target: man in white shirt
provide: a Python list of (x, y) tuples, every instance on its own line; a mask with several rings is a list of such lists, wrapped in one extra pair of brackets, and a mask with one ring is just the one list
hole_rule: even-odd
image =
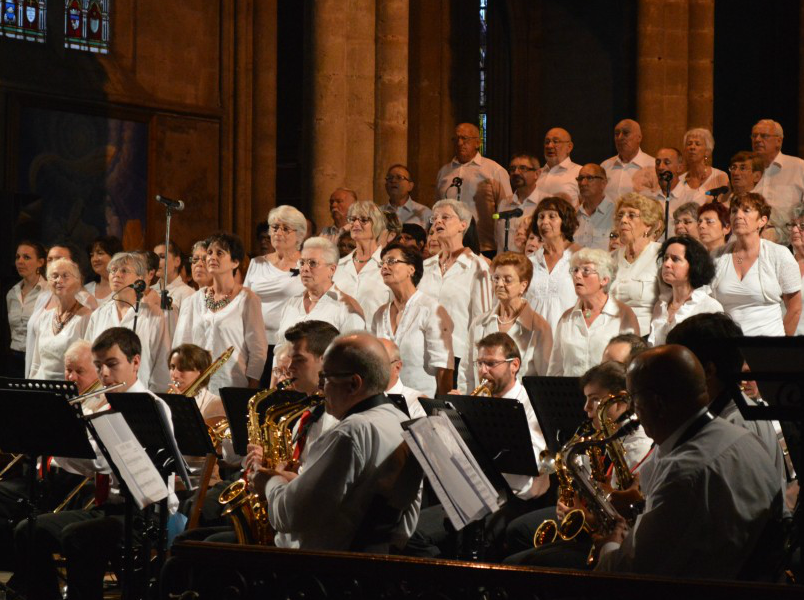
[(154, 247), (154, 252), (159, 258), (159, 268), (156, 273), (158, 280), (152, 287), (161, 297), (163, 270), (168, 263), (166, 289), (171, 300), (171, 308), (168, 314), (168, 336), (172, 339), (182, 302), (196, 291), (184, 282), (179, 275), (179, 269), (181, 265), (182, 257), (181, 251), (172, 239), (170, 241), (166, 260), (165, 253), (165, 244), (159, 244)]
[(772, 212), (769, 224), (774, 227), (781, 243), (786, 243), (786, 231), (784, 224), (791, 220), (793, 208), (804, 200), (804, 160), (794, 156), (784, 155), (781, 151), (784, 136), (782, 126), (777, 122), (770, 119), (762, 119), (755, 124), (751, 132), (752, 150), (762, 158), (764, 165), (764, 173), (754, 191), (761, 194), (772, 208)]
[(333, 191), (329, 199), (330, 214), (333, 220), (333, 225), (326, 227), (322, 229), (320, 235), (329, 239), (336, 243), (341, 232), (347, 229), (347, 215), (349, 207), (357, 201), (357, 193), (353, 190), (341, 187)]
[(546, 133), (544, 141), (544, 155), (546, 163), (542, 169), (536, 185), (541, 197), (554, 196), (561, 196), (573, 204), (577, 209), (579, 192), (576, 178), (580, 170), (581, 166), (571, 161), (570, 154), (573, 148), (573, 143), (569, 132), (562, 128), (553, 128)]
[(595, 536), (595, 547), (599, 554), (598, 570), (628, 572), (670, 577), (732, 579), (739, 575), (751, 557), (763, 533), (781, 517), (781, 490), (770, 459), (756, 436), (719, 418), (714, 417), (706, 410), (709, 401), (703, 367), (691, 352), (682, 346), (666, 345), (648, 350), (634, 358), (628, 368), (627, 383), (633, 406), (646, 433), (658, 445), (641, 470), (641, 486), (646, 502), (645, 509), (630, 529), (623, 519), (618, 519), (611, 533)]
[(620, 197), (635, 190), (633, 179), (642, 169), (653, 167), (655, 159), (641, 150), (642, 134), (640, 124), (631, 119), (624, 119), (615, 126), (614, 133), (614, 142), (617, 151), (616, 155), (604, 161), (601, 166), (605, 169), (608, 179), (606, 189), (606, 194), (615, 201)]
[[(508, 169), (510, 182), (513, 193), (510, 197), (502, 199), (497, 208), (498, 213), (517, 209), (521, 209), (523, 213), (521, 217), (515, 217), (510, 219), (508, 238), (508, 250), (515, 252), (524, 252), (524, 248), (519, 248), (515, 242), (516, 231), (522, 219), (531, 216), (541, 198), (541, 194), (537, 191), (536, 186), (540, 171), (540, 164), (538, 158), (529, 154), (517, 154), (511, 158)], [(505, 235), (505, 223), (503, 219), (498, 219), (495, 225), (495, 234), (498, 254), (504, 251)]]
[(614, 209), (614, 202), (606, 195), (607, 183), (607, 173), (601, 166), (591, 162), (582, 167), (577, 177), (580, 199), (580, 205), (577, 212), (579, 226), (573, 237), (575, 242), (584, 247), (608, 250), (609, 236), (613, 227)]
[(661, 202), (664, 208), (666, 197), (665, 193), (668, 184), (666, 182), (669, 178), (669, 221), (666, 225), (667, 229), (672, 233), (675, 229), (673, 214), (678, 207), (689, 202), (693, 202), (699, 206), (703, 205), (707, 198), (704, 193), (681, 183), (680, 176), (685, 170), (683, 159), (681, 152), (675, 148), (662, 148), (657, 153), (655, 161), (655, 173), (661, 184), (661, 192), (651, 194), (646, 191), (642, 192), (647, 196), (652, 197)]
[(512, 193), (507, 171), (495, 161), (480, 155), (480, 134), (476, 125), (469, 123), (462, 123), (456, 127), (453, 139), (455, 154), (453, 159), (439, 170), (436, 181), (436, 200), (447, 198), (458, 198), (468, 208), (476, 222), (481, 251), (495, 251), (493, 214), (497, 204), (493, 199), (510, 197)]
[(403, 364), (398, 346), (391, 340), (384, 338), (378, 338), (385, 349), (390, 362), (390, 376), (386, 394), (395, 394), (402, 395), (405, 399), (410, 418), (413, 419), (427, 416), (419, 400), (420, 396), (425, 396), (421, 392), (403, 385), (399, 377)]
[(414, 185), (410, 172), (406, 166), (401, 164), (394, 164), (388, 169), (385, 180), (385, 188), (389, 198), (388, 202), (380, 206), (381, 210), (391, 209), (396, 213), (401, 224), (412, 223), (419, 225), (426, 229), (429, 228), (429, 221), (431, 214), (430, 208), (413, 200), (410, 195)]

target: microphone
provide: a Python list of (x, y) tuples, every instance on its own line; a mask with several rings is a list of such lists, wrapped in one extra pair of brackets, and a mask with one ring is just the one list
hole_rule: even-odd
[(168, 208), (174, 211), (179, 212), (184, 210), (185, 206), (184, 202), (181, 200), (174, 200), (157, 194), (155, 198), (157, 202), (162, 204)]
[(497, 220), (501, 219), (508, 220), (512, 218), (520, 217), (524, 214), (521, 208), (516, 208), (511, 210), (498, 212), (492, 215), (492, 219)]
[(134, 290), (136, 294), (141, 295), (145, 292), (147, 286), (146, 282), (142, 279), (138, 279), (133, 283), (126, 287), (130, 288)]
[(716, 197), (722, 194), (729, 193), (729, 186), (722, 186), (720, 187), (711, 189), (705, 192), (705, 195)]
[(452, 181), (452, 186), (459, 188), (462, 186), (463, 181), (461, 177), (454, 177)]
[(658, 176), (659, 180), (665, 183), (668, 183), (672, 181), (673, 177), (674, 177), (672, 172), (668, 171), (662, 171)]

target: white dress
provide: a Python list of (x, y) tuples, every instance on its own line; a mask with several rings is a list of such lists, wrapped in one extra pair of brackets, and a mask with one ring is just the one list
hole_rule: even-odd
[(363, 266), (359, 273), (355, 267), (354, 259), (355, 251), (340, 259), (335, 273), (333, 277), (333, 283), (344, 293), (354, 298), (361, 306), (366, 323), (370, 323), (375, 313), (380, 306), (391, 300), (391, 293), (385, 284), (380, 273), (381, 263), (380, 254), (383, 248), (378, 248)]
[(81, 315), (77, 314), (70, 318), (59, 333), (54, 333), (52, 325), (56, 307), (43, 311), (39, 318), (31, 324), (34, 338), (31, 354), (31, 364), (27, 377), (33, 379), (63, 380), (65, 376), (64, 369), (64, 356), (66, 351), (73, 342), (84, 337), (90, 321), (91, 313)]
[(650, 329), (650, 324), (653, 313), (653, 309), (659, 294), (659, 267), (657, 261), (658, 253), (662, 245), (657, 242), (650, 242), (637, 257), (633, 263), (629, 263), (625, 258), (626, 247), (617, 248), (612, 254), (617, 266), (617, 271), (615, 279), (610, 288), (610, 293), (614, 298), (627, 304), (635, 313), (639, 322), (640, 331), (647, 333)]
[(544, 248), (542, 247), (529, 257), (533, 265), (533, 278), (525, 296), (532, 308), (549, 323), (553, 332), (555, 332), (556, 325), (564, 312), (575, 304), (577, 298), (570, 270), (570, 262), (573, 251), (567, 248), (550, 272), (544, 258)]
[(270, 262), (266, 257), (261, 256), (251, 260), (243, 283), (244, 287), (251, 289), (259, 298), (261, 302), (262, 316), (265, 327), (266, 338), (269, 346), (277, 344), (277, 330), (279, 326), (279, 319), (283, 306), (292, 297), (305, 292), (299, 275), (294, 276), (290, 271), (283, 271)]
[(417, 290), (405, 305), (396, 332), (393, 332), (390, 315), (390, 304), (384, 304), (375, 314), (371, 327), (375, 336), (394, 341), (399, 348), (403, 366), (399, 377), (405, 386), (418, 390), (430, 398), (436, 393), (436, 376), (438, 368), (450, 369), (454, 367), (454, 357), (452, 349), (453, 323), (446, 311), (436, 300), (422, 292)]
[(215, 313), (206, 307), (205, 300), (206, 286), (191, 296), (183, 305), (174, 337), (174, 344), (193, 343), (209, 351), (215, 361), (230, 345), (235, 347), (233, 355), (211, 378), (208, 387), (213, 394), (218, 394), (221, 387), (247, 387), (249, 378), (259, 380), (262, 374), (267, 354), (267, 345), (259, 298), (249, 288), (243, 288), (229, 304)]
[(652, 346), (663, 345), (670, 330), (679, 323), (694, 315), (704, 313), (714, 313), (723, 312), (723, 306), (708, 293), (708, 286), (694, 289), (691, 296), (677, 311), (672, 320), (668, 320), (668, 305), (672, 300), (672, 292), (669, 291), (662, 295), (655, 305), (651, 325), (650, 334), (648, 338), (648, 344)]

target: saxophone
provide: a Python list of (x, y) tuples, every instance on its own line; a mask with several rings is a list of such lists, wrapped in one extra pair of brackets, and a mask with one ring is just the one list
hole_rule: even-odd
[[(612, 463), (614, 471), (616, 474), (619, 489), (628, 489), (633, 483), (634, 477), (627, 463), (625, 456), (625, 452), (621, 438), (617, 438), (608, 443), (606, 448)], [(616, 422), (609, 418), (607, 415), (608, 408), (618, 403), (628, 403), (628, 397), (627, 392), (623, 391), (618, 394), (612, 394), (599, 403), (597, 414), (604, 437), (610, 437), (614, 435), (618, 429)]]

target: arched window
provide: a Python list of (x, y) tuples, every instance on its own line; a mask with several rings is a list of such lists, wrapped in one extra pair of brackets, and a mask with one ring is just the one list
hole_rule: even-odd
[(103, 54), (108, 53), (110, 40), (109, 13), (111, 0), (65, 0), (65, 47), (71, 49), (95, 52)]
[(46, 22), (47, 4), (46, 0), (3, 0), (0, 4), (2, 8), (2, 19), (0, 23), (0, 35), (11, 38), (44, 43), (46, 34)]

